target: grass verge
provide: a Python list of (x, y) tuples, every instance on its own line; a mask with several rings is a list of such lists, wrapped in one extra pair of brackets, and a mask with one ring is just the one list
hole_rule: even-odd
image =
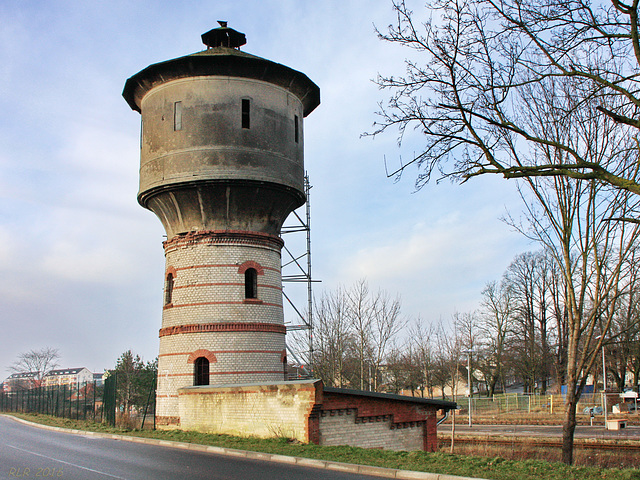
[(640, 480), (640, 469), (626, 469), (567, 466), (563, 464), (534, 460), (517, 461), (504, 459), (500, 457), (489, 458), (476, 456), (452, 455), (440, 452), (435, 453), (415, 452), (398, 452), (342, 446), (332, 447), (296, 443), (283, 438), (273, 439), (246, 438), (177, 430), (133, 430), (109, 427), (105, 425), (35, 414), (11, 414), (17, 417), (33, 422), (66, 428), (193, 443), (276, 454), (383, 467), (482, 478), (494, 480), (566, 480), (574, 479), (587, 480)]

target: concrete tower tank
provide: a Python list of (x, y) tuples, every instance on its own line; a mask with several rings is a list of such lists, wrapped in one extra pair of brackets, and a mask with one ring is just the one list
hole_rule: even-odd
[(164, 243), (166, 262), (164, 298), (158, 370), (157, 419), (159, 425), (176, 425), (180, 423), (177, 390), (184, 386), (232, 384), (279, 381), (286, 380), (285, 331), (282, 301), (280, 228), (288, 215), (304, 203), (303, 119), (319, 105), (319, 89), (304, 73), (238, 50), (246, 41), (244, 35), (219, 22), (221, 26), (202, 35), (206, 50), (150, 66), (128, 79), (122, 94), (132, 109), (142, 114), (139, 204), (155, 213), (166, 229), (167, 239)]

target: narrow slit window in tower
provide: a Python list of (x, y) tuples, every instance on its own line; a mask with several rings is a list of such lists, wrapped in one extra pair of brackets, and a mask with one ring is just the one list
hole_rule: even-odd
[(198, 357), (194, 363), (194, 385), (210, 385), (209, 376), (209, 368), (210, 364), (208, 359), (204, 357)]
[(299, 118), (296, 114), (294, 117), (294, 135), (295, 143), (299, 143)]
[(249, 129), (250, 127), (250, 100), (248, 99), (242, 99), (242, 128), (245, 129)]
[(179, 101), (174, 103), (174, 131), (177, 131), (182, 130), (182, 103), (183, 102)]
[(172, 296), (174, 284), (174, 278), (172, 273), (168, 273), (166, 277), (165, 294), (165, 305), (168, 305), (172, 303)]
[(245, 271), (245, 298), (250, 299), (257, 299), (257, 272), (255, 268), (250, 268)]

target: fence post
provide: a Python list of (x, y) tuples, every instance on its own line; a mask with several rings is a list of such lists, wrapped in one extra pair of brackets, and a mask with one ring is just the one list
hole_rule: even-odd
[(79, 377), (77, 381), (76, 392), (76, 420), (80, 419), (79, 418), (79, 411), (80, 387), (80, 382)]
[(103, 394), (103, 407), (104, 417), (109, 425), (115, 426), (116, 416), (116, 401), (117, 379), (117, 372), (105, 379)]
[[(144, 426), (151, 397), (152, 392), (155, 392), (155, 384), (156, 380), (154, 376), (149, 392), (147, 400), (144, 411), (142, 423), (141, 428), (141, 430), (144, 430)], [(154, 431), (155, 429), (155, 404), (154, 406)], [(155, 397), (154, 399), (154, 404), (155, 402)]]

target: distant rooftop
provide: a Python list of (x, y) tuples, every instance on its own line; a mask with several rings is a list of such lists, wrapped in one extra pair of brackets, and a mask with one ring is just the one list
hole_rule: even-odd
[(52, 376), (69, 375), (73, 375), (78, 373), (81, 371), (86, 369), (86, 367), (81, 367), (77, 368), (71, 368), (52, 370), (48, 372), (45, 376)]
[(39, 372), (18, 372), (20, 373), (15, 373), (9, 376), (9, 379), (31, 378), (33, 378), (39, 374)]

